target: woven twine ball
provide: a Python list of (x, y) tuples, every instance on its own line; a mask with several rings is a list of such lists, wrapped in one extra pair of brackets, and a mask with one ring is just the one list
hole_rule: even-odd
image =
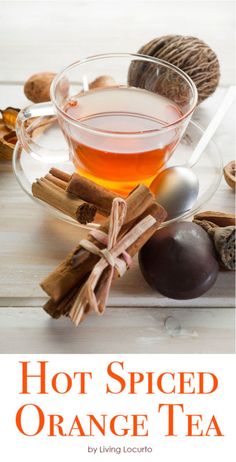
[[(198, 104), (200, 103), (213, 93), (217, 87), (220, 77), (220, 68), (218, 59), (214, 51), (208, 45), (198, 38), (189, 36), (171, 35), (167, 35), (152, 40), (140, 48), (138, 53), (158, 58), (166, 61), (176, 66), (188, 74), (190, 78), (194, 81), (198, 91)], [(129, 74), (129, 84), (138, 87), (158, 92), (163, 95), (173, 99), (178, 103), (182, 103), (186, 102), (189, 95), (189, 87), (183, 85), (183, 80), (178, 77), (173, 71), (166, 69), (160, 69), (158, 73), (156, 71), (156, 66), (150, 63), (133, 61), (130, 67)]]

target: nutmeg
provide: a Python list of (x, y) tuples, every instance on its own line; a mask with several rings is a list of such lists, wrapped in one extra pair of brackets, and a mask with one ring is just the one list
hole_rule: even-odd
[(96, 79), (89, 84), (89, 89), (102, 88), (108, 87), (115, 86), (117, 85), (115, 81), (111, 76), (107, 75), (103, 75), (96, 78)]
[(53, 80), (56, 74), (55, 73), (47, 72), (43, 72), (41, 73), (35, 74), (33, 75), (25, 82), (24, 89), (25, 96), (31, 101), (35, 103), (45, 102), (50, 101), (50, 87)]
[(236, 192), (236, 163), (235, 161), (231, 161), (224, 167), (223, 171), (225, 180), (230, 187)]

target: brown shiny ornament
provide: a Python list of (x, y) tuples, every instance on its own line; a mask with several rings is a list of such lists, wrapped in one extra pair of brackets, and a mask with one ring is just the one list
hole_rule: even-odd
[(150, 286), (165, 296), (174, 299), (191, 299), (199, 297), (209, 290), (214, 283), (217, 277), (219, 264), (216, 259), (215, 251), (212, 243), (206, 232), (198, 225), (188, 222), (178, 222), (158, 230), (144, 246), (139, 253), (139, 263), (142, 274)]

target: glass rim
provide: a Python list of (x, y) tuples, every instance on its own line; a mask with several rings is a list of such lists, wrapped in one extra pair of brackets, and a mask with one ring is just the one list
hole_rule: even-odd
[[(135, 53), (105, 53), (103, 54), (98, 54), (87, 57), (81, 60), (78, 60), (64, 68), (53, 79), (50, 89), (50, 98), (56, 109), (64, 119), (65, 119), (70, 123), (90, 132), (107, 136), (108, 134), (115, 137), (119, 137), (142, 136), (166, 132), (176, 127), (184, 122), (193, 112), (196, 107), (198, 99), (198, 92), (195, 84), (191, 78), (186, 73), (176, 66), (164, 60), (146, 55)], [(158, 64), (171, 69), (181, 76), (189, 85), (193, 94), (193, 101), (189, 110), (181, 117), (176, 121), (169, 124), (161, 128), (132, 132), (116, 132), (92, 127), (85, 123), (75, 119), (67, 114), (59, 105), (56, 100), (55, 91), (56, 86), (66, 73), (81, 65), (97, 60), (109, 58), (123, 58), (139, 58), (141, 60)]]

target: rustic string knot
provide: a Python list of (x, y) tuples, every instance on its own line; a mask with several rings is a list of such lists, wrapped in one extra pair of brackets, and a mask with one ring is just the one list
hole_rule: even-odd
[[(114, 268), (118, 271), (119, 275), (122, 276), (126, 270), (126, 264), (130, 267), (132, 263), (132, 258), (124, 251), (122, 255), (123, 255), (125, 261), (124, 261), (119, 258), (115, 258), (111, 251), (107, 248), (103, 249), (101, 249), (91, 242), (87, 240), (83, 240), (80, 242), (80, 246), (89, 251), (89, 252), (99, 256), (105, 260), (109, 266), (113, 267)], [(108, 239), (108, 235), (104, 233), (106, 240), (105, 239), (101, 239), (99, 235), (96, 231), (90, 233), (97, 241), (107, 245)]]
[[(144, 233), (157, 221), (151, 214), (145, 217), (122, 237), (118, 239), (119, 233), (124, 223), (127, 211), (127, 204), (125, 200), (121, 198), (114, 198), (112, 205), (109, 229), (108, 234), (98, 230), (91, 231), (90, 234), (99, 242), (105, 245), (105, 249), (101, 249), (89, 240), (81, 240), (80, 246), (92, 253), (101, 257), (91, 272), (86, 282), (82, 287), (69, 313), (70, 319), (78, 326), (84, 314), (93, 309), (98, 314), (104, 313), (115, 269), (118, 271), (119, 275), (123, 275), (132, 262), (132, 259), (126, 250)], [(98, 283), (103, 278), (102, 284), (97, 288)]]
[(91, 231), (90, 235), (94, 237), (97, 241), (107, 246), (105, 249), (101, 249), (94, 244), (90, 241), (85, 239), (80, 242), (80, 246), (92, 253), (99, 256), (104, 259), (110, 267), (117, 269), (120, 276), (124, 274), (126, 270), (126, 263), (129, 268), (132, 264), (132, 260), (126, 251), (122, 252), (123, 260), (113, 256), (112, 249), (115, 244), (117, 240), (118, 235), (123, 224), (126, 216), (127, 210), (127, 204), (125, 200), (118, 197), (113, 200), (111, 215), (110, 225), (108, 235), (104, 232), (99, 230), (95, 230)]

